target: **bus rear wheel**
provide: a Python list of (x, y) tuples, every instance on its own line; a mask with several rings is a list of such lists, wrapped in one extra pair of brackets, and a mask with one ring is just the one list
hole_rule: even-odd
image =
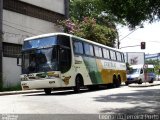
[(119, 88), (121, 85), (121, 77), (122, 76), (118, 75), (118, 84), (117, 84)]
[(50, 89), (52, 88), (45, 88), (44, 90), (45, 94), (50, 95), (52, 90)]

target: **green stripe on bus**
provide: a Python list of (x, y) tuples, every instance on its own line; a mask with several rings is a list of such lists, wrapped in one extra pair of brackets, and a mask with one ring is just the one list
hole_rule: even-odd
[(97, 65), (96, 60), (95, 58), (87, 57), (83, 57), (84, 62), (89, 74), (91, 80), (93, 84), (99, 84), (103, 83), (102, 76), (101, 78), (101, 73), (98, 69)]

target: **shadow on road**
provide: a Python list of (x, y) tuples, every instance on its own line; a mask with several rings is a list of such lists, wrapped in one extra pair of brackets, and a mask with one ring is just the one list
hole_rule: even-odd
[[(117, 114), (120, 113), (130, 114), (143, 113), (155, 113), (159, 114), (160, 108), (160, 89), (151, 89), (147, 90), (135, 90), (134, 92), (128, 93), (121, 93), (110, 95), (106, 95), (98, 97), (95, 97), (94, 100), (100, 102), (105, 102), (106, 104), (110, 104), (110, 108), (107, 108), (100, 111), (100, 113), (108, 113), (108, 112)], [(122, 106), (117, 106), (120, 105)]]
[[(109, 89), (113, 89), (113, 87), (100, 86), (99, 88), (91, 90), (85, 89), (81, 89), (80, 93), (76, 93), (72, 90), (71, 89), (69, 90), (60, 90), (62, 91), (53, 90), (51, 94), (49, 95), (45, 95), (47, 94), (40, 92), (42, 93), (38, 93), (23, 95), (26, 96), (53, 96), (51, 95), (58, 96), (70, 95), (77, 94), (81, 94), (91, 92), (99, 91)], [(115, 87), (114, 89), (116, 89)]]

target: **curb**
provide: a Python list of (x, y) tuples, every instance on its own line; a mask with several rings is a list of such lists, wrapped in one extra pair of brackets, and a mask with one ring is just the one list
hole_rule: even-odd
[(156, 84), (152, 83), (148, 84), (150, 83), (144, 83), (142, 84), (131, 84), (127, 86), (130, 87), (145, 87), (156, 86), (160, 85), (160, 83), (154, 83)]
[(44, 92), (43, 90), (23, 90), (25, 91), (21, 90), (23, 91), (12, 91), (4, 92), (0, 92), (0, 96), (7, 95), (21, 94), (31, 93), (35, 93)]

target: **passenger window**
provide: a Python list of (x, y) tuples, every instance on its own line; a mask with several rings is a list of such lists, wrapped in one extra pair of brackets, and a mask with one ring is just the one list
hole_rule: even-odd
[(74, 53), (83, 54), (83, 46), (82, 42), (76, 41), (74, 41), (74, 46), (73, 44), (74, 49)]
[(140, 72), (140, 74), (143, 74), (143, 69), (141, 69)]
[(122, 58), (121, 53), (117, 52), (116, 51), (117, 59), (118, 61), (122, 61)]
[(109, 50), (103, 48), (103, 54), (104, 58), (110, 59), (110, 57)]
[(100, 47), (94, 46), (95, 54), (96, 57), (102, 57), (102, 49)]
[(93, 47), (92, 45), (85, 43), (84, 46), (85, 54), (87, 55), (94, 56)]
[(114, 60), (116, 60), (116, 55), (114, 51), (110, 50), (111, 59)]
[(122, 58), (122, 62), (125, 62), (124, 55), (125, 54), (121, 53)]

